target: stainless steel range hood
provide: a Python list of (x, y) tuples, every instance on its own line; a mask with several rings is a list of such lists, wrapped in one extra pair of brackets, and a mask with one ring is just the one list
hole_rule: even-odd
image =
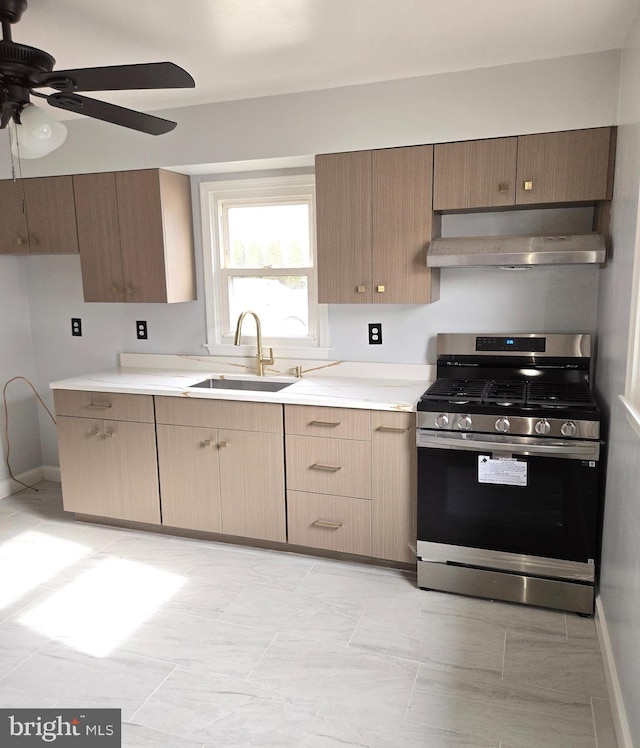
[(490, 266), (527, 266), (604, 263), (606, 255), (604, 236), (596, 233), (581, 234), (550, 236), (495, 236), (438, 238), (431, 241), (427, 253), (427, 266), (434, 267)]

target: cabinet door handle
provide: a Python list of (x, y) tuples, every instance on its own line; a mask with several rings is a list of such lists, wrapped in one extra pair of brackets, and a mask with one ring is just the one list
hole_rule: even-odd
[(383, 285), (377, 285), (376, 287), (376, 291), (379, 293), (384, 293), (385, 291), (385, 286)]
[(88, 432), (88, 436), (94, 436), (98, 435), (99, 431), (100, 430), (96, 427), (94, 427)]
[(409, 431), (409, 428), (390, 427), (382, 426), (378, 426), (376, 429), (377, 431), (391, 433), (405, 433)]
[(25, 240), (21, 237), (17, 237), (17, 244), (19, 245), (23, 245), (25, 244)]
[(359, 293), (365, 293), (366, 288), (364, 285), (360, 285), (356, 287), (356, 292)]
[(323, 527), (336, 530), (342, 528), (343, 523), (338, 523), (320, 520), (318, 519), (311, 524), (314, 526)]
[(208, 447), (212, 445), (212, 440), (210, 439), (205, 439), (201, 444), (202, 447)]
[(134, 287), (130, 286), (128, 286), (126, 290), (129, 295), (133, 294), (134, 290)]
[(114, 434), (115, 433), (111, 430), (107, 430), (106, 432), (105, 430), (105, 438), (111, 438)]
[(310, 466), (313, 469), (328, 471), (332, 472), (336, 472), (342, 470), (341, 466), (337, 466), (327, 465), (319, 463), (315, 463)]
[(332, 427), (336, 427), (342, 424), (339, 422), (323, 421), (317, 420), (313, 420), (307, 425), (313, 426)]
[(526, 191), (530, 191), (533, 190), (533, 182), (531, 181), (525, 181), (523, 185), (523, 189)]
[(503, 193), (508, 192), (509, 190), (509, 184), (504, 182), (502, 182), (498, 184), (498, 192)]
[(118, 287), (114, 285), (111, 288), (112, 293), (118, 293), (119, 291)]
[(91, 402), (88, 407), (102, 409), (108, 409), (112, 408), (112, 404), (103, 404), (95, 403)]
[(221, 448), (225, 448), (228, 446), (228, 442), (225, 440), (223, 440), (218, 443), (218, 448), (223, 449)]

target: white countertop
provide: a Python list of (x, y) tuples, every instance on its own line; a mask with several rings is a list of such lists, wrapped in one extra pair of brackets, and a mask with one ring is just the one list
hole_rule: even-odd
[[(269, 370), (265, 377), (258, 377), (251, 373), (253, 364), (242, 359), (223, 359), (219, 357), (171, 356), (148, 354), (121, 354), (121, 366), (113, 370), (84, 375), (51, 383), (51, 389), (61, 389), (246, 401), (313, 405), (395, 411), (415, 411), (417, 402), (433, 378), (433, 366), (413, 364), (384, 364), (349, 362), (304, 362), (302, 378), (291, 377), (291, 362), (283, 361), (276, 367)], [(194, 384), (210, 377), (223, 378), (231, 376), (235, 379), (291, 382), (289, 386), (277, 392), (265, 392), (249, 390), (213, 389), (193, 388)]]

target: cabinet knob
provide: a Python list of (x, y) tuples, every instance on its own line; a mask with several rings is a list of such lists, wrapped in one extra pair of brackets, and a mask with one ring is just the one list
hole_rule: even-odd
[(118, 293), (118, 287), (114, 285), (111, 288), (112, 293)]
[(91, 436), (95, 436), (99, 433), (99, 429), (96, 427), (94, 427), (89, 433), (88, 435)]
[(504, 182), (502, 182), (498, 184), (498, 192), (503, 193), (508, 192), (509, 188), (509, 184)]
[(126, 290), (129, 295), (133, 294), (134, 290), (134, 287), (128, 285)]
[(109, 438), (113, 436), (114, 434), (115, 433), (111, 430), (107, 430), (106, 432), (105, 430), (105, 438)]
[(525, 181), (523, 185), (523, 189), (526, 191), (530, 191), (533, 190), (533, 182), (531, 181)]
[(17, 241), (16, 239), (18, 245), (24, 245), (25, 243), (24, 239), (21, 237), (17, 237)]
[(359, 293), (365, 293), (366, 288), (364, 285), (360, 285), (356, 287), (356, 292)]
[(383, 285), (377, 285), (376, 288), (377, 293), (384, 293), (385, 291), (385, 286)]
[(205, 439), (201, 444), (202, 447), (208, 447), (212, 445), (212, 440), (210, 439)]
[(228, 442), (225, 440), (221, 440), (218, 444), (218, 448), (223, 449), (221, 448), (225, 448), (228, 446)]

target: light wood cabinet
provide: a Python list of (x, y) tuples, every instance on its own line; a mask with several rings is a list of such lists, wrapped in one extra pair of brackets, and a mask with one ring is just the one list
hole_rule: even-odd
[(77, 175), (73, 177), (84, 295), (85, 301), (106, 302), (156, 302), (165, 303), (189, 301), (196, 299), (191, 209), (190, 185), (188, 176), (157, 169), (124, 172)]
[(438, 273), (426, 268), (426, 247), (432, 237), (432, 184), (433, 146), (426, 145), (402, 148), (320, 155), (316, 156), (316, 198), (318, 277), (318, 300), (323, 303), (427, 303), (438, 298)]
[(282, 542), (286, 541), (282, 405), (228, 401), (185, 400), (169, 397), (156, 397), (159, 470), (163, 525)]
[[(54, 394), (57, 418), (57, 431), (63, 494), (63, 504), (66, 511), (109, 518), (156, 524), (160, 523), (160, 508), (157, 473), (156, 442), (151, 396), (110, 395), (112, 407), (106, 401), (97, 402), (99, 417), (91, 414), (82, 408), (82, 399), (88, 396), (101, 394), (57, 390)], [(140, 411), (130, 411), (125, 419), (113, 417), (126, 411), (126, 402), (132, 396), (140, 401)], [(151, 408), (151, 422), (141, 422), (134, 419), (141, 414), (144, 418)]]
[[(360, 410), (298, 405), (286, 405), (285, 410), (287, 501), (289, 543), (363, 555), (406, 563), (415, 562), (416, 526), (416, 458), (414, 413)], [(337, 436), (326, 436), (327, 430)]]
[(485, 207), (496, 207), (511, 206), (515, 204), (517, 137), (438, 144), (434, 149), (434, 182), (433, 209), (437, 211), (446, 210), (461, 210)]
[(409, 563), (415, 562), (415, 548), (417, 536), (416, 525), (417, 492), (416, 481), (416, 452), (415, 413), (372, 411), (372, 556)]
[(615, 141), (615, 127), (598, 128), (528, 135), (513, 137), (451, 143), (436, 145), (434, 155), (434, 187), (433, 206), (435, 211), (448, 211), (535, 205), (586, 203), (610, 200), (612, 196)]
[(295, 491), (288, 490), (287, 494), (288, 510), (288, 539), (290, 543), (297, 545), (370, 556), (372, 555), (371, 532), (371, 501), (363, 499)]
[(0, 254), (69, 254), (78, 253), (78, 242), (72, 176), (59, 176), (0, 181), (0, 207), (3, 217), (0, 229)]
[(521, 205), (608, 200), (612, 198), (613, 155), (615, 131), (612, 127), (519, 136), (518, 141), (516, 204)]

